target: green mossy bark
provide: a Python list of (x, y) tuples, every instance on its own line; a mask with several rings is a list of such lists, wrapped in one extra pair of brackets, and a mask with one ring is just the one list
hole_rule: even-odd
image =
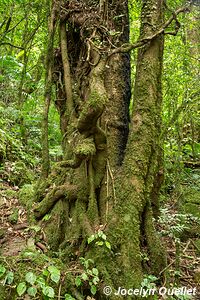
[(60, 199), (64, 199), (67, 201), (71, 201), (76, 200), (77, 196), (77, 189), (75, 186), (65, 185), (60, 185), (60, 186), (53, 188), (46, 196), (43, 201), (38, 204), (37, 207), (34, 208), (34, 212), (35, 216), (37, 219), (41, 219), (44, 215), (50, 212), (50, 211)]
[[(112, 203), (111, 207), (114, 206), (114, 210), (110, 209), (109, 214), (107, 218), (108, 226), (106, 230), (108, 238), (113, 248), (114, 255), (104, 255), (105, 264), (98, 267), (104, 268), (105, 278), (109, 274), (113, 274), (107, 277), (108, 282), (112, 282), (112, 287), (124, 286), (127, 288), (139, 288), (143, 277), (143, 264), (141, 256), (143, 247), (147, 248), (147, 252), (151, 267), (149, 271), (154, 274), (158, 275), (166, 265), (165, 255), (153, 224), (153, 218), (151, 204), (151, 199), (155, 176), (159, 170), (158, 166), (159, 146), (160, 148), (161, 106), (162, 101), (161, 84), (162, 61), (163, 47), (163, 37), (161, 36), (151, 41), (139, 51), (135, 84), (133, 112), (131, 126), (123, 164), (120, 171), (115, 168), (112, 168), (115, 188), (115, 200), (112, 192)], [(146, 1), (143, 7), (142, 18), (141, 38), (151, 33), (154, 27), (149, 25), (148, 18), (151, 18), (152, 24), (158, 27), (162, 19), (162, 9), (156, 1)], [(104, 185), (104, 194), (106, 201), (110, 201)], [(108, 135), (108, 144), (115, 141), (111, 139), (109, 142), (109, 133)], [(120, 270), (120, 276), (116, 272), (114, 269)], [(112, 160), (112, 166), (117, 162)], [(115, 296), (111, 296), (110, 299), (115, 299)], [(112, 153), (109, 157), (112, 159)], [(113, 156), (115, 160), (117, 156)], [(108, 179), (107, 175), (104, 179)]]
[(145, 208), (144, 215), (144, 233), (147, 245), (148, 253), (151, 265), (151, 270), (153, 270), (154, 274), (158, 276), (160, 275), (160, 273), (167, 263), (165, 252), (165, 250), (156, 232), (155, 227), (153, 221), (153, 214), (151, 205), (148, 203)]
[(63, 201), (60, 200), (60, 201), (56, 203), (51, 213), (51, 218), (47, 221), (45, 221), (41, 224), (44, 229), (45, 234), (47, 238), (48, 245), (49, 245), (51, 250), (56, 251), (58, 250), (60, 245), (65, 237), (64, 235), (63, 228), (67, 221), (66, 214), (67, 208), (63, 205), (65, 205)]
[[(49, 181), (40, 191), (40, 200), (45, 199), (37, 205), (43, 212), (50, 209), (52, 217), (48, 226), (52, 242), (57, 247), (61, 239), (63, 239), (62, 248), (65, 252), (66, 261), (75, 260), (80, 256), (92, 257), (101, 273), (102, 283), (114, 287), (123, 286), (127, 288), (139, 288), (143, 277), (143, 264), (141, 255), (144, 244), (148, 246), (148, 252), (152, 268), (151, 273), (157, 274), (165, 267), (165, 261), (161, 255), (162, 250), (152, 222), (151, 193), (157, 169), (157, 163), (160, 128), (161, 87), (162, 53), (163, 42), (162, 37), (158, 37), (139, 50), (135, 88), (133, 112), (128, 143), (127, 144), (128, 128), (128, 114), (129, 96), (125, 95), (130, 87), (125, 77), (131, 75), (124, 73), (123, 63), (126, 62), (128, 67), (128, 56), (119, 54), (106, 61), (104, 55), (100, 56), (95, 48), (89, 53), (92, 57), (91, 63), (87, 76), (87, 88), (81, 89), (84, 96), (77, 112), (77, 119), (70, 132), (70, 137), (68, 129), (65, 139), (69, 142), (67, 147), (68, 153), (65, 153), (66, 160), (58, 165), (58, 178), (50, 176)], [(144, 2), (142, 21), (141, 37), (150, 33), (161, 24), (162, 17), (161, 8), (157, 6), (157, 0)], [(94, 246), (88, 247), (86, 238), (99, 229), (101, 224), (104, 228), (108, 239), (112, 247), (112, 251), (102, 248), (98, 250)], [(61, 190), (63, 185), (72, 185), (77, 187), (77, 193), (75, 201), (68, 201), (67, 190), (56, 195)], [(59, 226), (56, 222), (62, 215), (65, 216), (65, 222), (59, 221)], [(106, 299), (100, 290), (97, 299)], [(58, 231), (52, 236), (54, 226), (60, 227)], [(117, 296), (113, 295), (109, 299), (115, 300)], [(150, 26), (148, 17), (153, 22)], [(125, 11), (121, 6), (121, 11)]]
[[(95, 228), (99, 223), (98, 201), (96, 195), (96, 191), (100, 186), (105, 170), (107, 153), (106, 136), (102, 129), (96, 124), (103, 111), (106, 101), (106, 95), (102, 83), (102, 73), (106, 62), (100, 62), (94, 69), (91, 76), (91, 91), (80, 115), (77, 121), (76, 129), (78, 131), (70, 143), (68, 148), (71, 147), (71, 159), (58, 163), (57, 168), (52, 173), (45, 184), (41, 182), (35, 195), (42, 199), (37, 205), (34, 210), (36, 218), (41, 219), (47, 213), (51, 213), (52, 216), (48, 223), (47, 232), (49, 243), (56, 249), (62, 236), (63, 241), (62, 248), (68, 246), (71, 252), (77, 248), (77, 241), (89, 236), (94, 232)], [(65, 215), (66, 222), (60, 221), (56, 224), (60, 210), (60, 215)], [(57, 225), (60, 229), (53, 233), (53, 229)], [(65, 169), (66, 175), (63, 174)], [(64, 207), (60, 202), (64, 203)], [(66, 157), (70, 157), (68, 154)], [(60, 177), (60, 183), (58, 180)], [(65, 223), (65, 226), (61, 225)]]

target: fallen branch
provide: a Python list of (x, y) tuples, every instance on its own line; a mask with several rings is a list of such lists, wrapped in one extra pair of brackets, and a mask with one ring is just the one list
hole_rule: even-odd
[(200, 161), (183, 161), (184, 167), (189, 168), (199, 168), (200, 166)]
[(15, 230), (20, 230), (25, 229), (29, 226), (28, 225), (27, 223), (22, 223), (20, 224), (14, 225), (13, 228)]
[(37, 242), (35, 245), (45, 253), (48, 252), (48, 251), (45, 245), (40, 242)]

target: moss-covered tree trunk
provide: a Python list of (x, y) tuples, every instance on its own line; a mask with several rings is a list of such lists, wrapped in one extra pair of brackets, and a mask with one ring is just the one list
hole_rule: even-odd
[(49, 154), (48, 130), (48, 117), (50, 104), (51, 100), (52, 86), (52, 78), (53, 56), (53, 47), (54, 43), (55, 25), (56, 18), (55, 14), (56, 10), (56, 5), (54, 0), (52, 0), (52, 4), (49, 10), (50, 10), (50, 14), (48, 28), (48, 32), (49, 36), (48, 36), (46, 60), (46, 76), (45, 81), (44, 102), (44, 106), (42, 124), (42, 142), (41, 140), (42, 148), (42, 170), (41, 175), (42, 179), (44, 179), (48, 177), (50, 167)]
[[(105, 265), (101, 263), (102, 255), (99, 256), (99, 266), (102, 270), (102, 273), (107, 274), (106, 281), (109, 285), (113, 285), (115, 289), (119, 286), (129, 288), (139, 288), (144, 272), (148, 272), (158, 275), (165, 265), (165, 254), (155, 230), (153, 222), (153, 208), (156, 216), (158, 209), (158, 193), (163, 176), (162, 163), (162, 156), (160, 136), (161, 130), (161, 116), (162, 94), (161, 80), (162, 70), (163, 42), (163, 35), (151, 40), (151, 41), (140, 49), (138, 53), (137, 66), (134, 91), (134, 101), (133, 112), (131, 119), (130, 130), (123, 163), (120, 169), (115, 169), (115, 175), (114, 179), (115, 187), (115, 197), (116, 204), (110, 214), (107, 229), (107, 233), (112, 245), (115, 255), (107, 256), (104, 254)], [(140, 39), (151, 36), (160, 28), (163, 21), (163, 6), (162, 1), (143, 1), (143, 5), (141, 14), (142, 19)], [(145, 260), (148, 256), (149, 260), (147, 264)], [(160, 177), (160, 182), (156, 181)]]
[[(45, 182), (40, 183), (36, 192), (36, 199), (39, 203), (35, 209), (35, 215), (39, 220), (47, 213), (51, 213), (51, 219), (44, 225), (50, 247), (55, 250), (62, 248), (66, 261), (78, 260), (80, 256), (93, 258), (102, 278), (102, 286), (108, 284), (115, 288), (122, 286), (127, 288), (140, 287), (143, 271), (158, 274), (165, 265), (165, 259), (153, 224), (152, 205), (152, 191), (158, 169), (158, 150), (160, 146), (161, 110), (162, 97), (161, 84), (163, 37), (154, 38), (139, 50), (134, 93), (134, 104), (133, 115), (129, 117), (130, 83), (130, 67), (129, 54), (110, 54), (113, 47), (119, 47), (129, 40), (128, 1), (89, 1), (62, 1), (59, 9), (60, 23), (60, 47), (54, 50), (55, 58), (53, 78), (56, 88), (57, 97), (55, 104), (60, 114), (60, 124), (63, 137), (64, 160), (57, 165)], [(151, 35), (161, 26), (163, 17), (162, 0), (143, 1), (141, 24), (141, 38)], [(92, 244), (88, 246), (86, 238), (104, 229), (113, 251)], [(105, 299), (100, 287), (97, 299)], [(145, 256), (150, 258), (148, 266), (141, 258)], [(87, 296), (88, 286), (81, 292)], [(130, 131), (129, 133), (129, 122), (131, 118)], [(114, 294), (110, 299), (116, 299)]]

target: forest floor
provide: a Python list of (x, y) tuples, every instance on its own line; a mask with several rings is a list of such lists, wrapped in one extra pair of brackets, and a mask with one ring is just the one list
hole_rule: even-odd
[[(195, 221), (192, 219), (183, 220), (183, 214), (178, 211), (177, 206), (177, 195), (172, 193), (163, 208), (161, 216), (160, 225), (158, 226), (158, 230), (162, 235), (162, 239), (167, 252), (167, 266), (163, 271), (165, 280), (164, 285), (170, 287), (178, 286), (190, 288), (197, 288), (196, 296), (192, 298), (178, 298), (183, 300), (188, 299), (200, 299), (200, 230), (198, 235), (195, 227), (195, 235), (194, 232), (194, 227), (187, 226)], [(7, 182), (2, 180), (0, 184), (0, 256), (5, 262), (7, 257), (18, 257), (22, 251), (31, 245), (37, 251), (42, 253), (47, 252), (48, 246), (41, 235), (41, 240), (35, 238), (37, 230), (32, 230), (35, 225), (30, 225), (28, 221), (27, 210), (19, 203), (19, 194), (20, 190), (18, 186), (13, 186)], [(200, 183), (198, 187), (197, 181), (200, 177), (196, 176), (194, 181), (191, 182), (191, 176), (189, 177), (182, 184), (183, 189), (188, 191), (192, 186), (199, 194), (194, 197), (200, 197)]]
[(0, 242), (1, 256), (15, 256), (19, 254), (26, 246), (26, 241), (27, 235), (24, 229), (28, 228), (27, 215), (26, 210), (20, 204), (18, 200), (18, 194), (19, 188), (15, 186), (14, 187), (5, 182), (3, 182), (0, 187), (0, 229)]

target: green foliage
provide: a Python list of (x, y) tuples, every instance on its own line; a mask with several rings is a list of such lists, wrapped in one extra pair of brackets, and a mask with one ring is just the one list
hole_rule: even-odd
[[(0, 282), (3, 286), (7, 286), (11, 287), (16, 290), (17, 295), (21, 297), (22, 296), (29, 295), (31, 299), (35, 299), (35, 297), (39, 295), (42, 296), (42, 299), (55, 299), (56, 294), (58, 285), (61, 283), (61, 272), (57, 267), (53, 265), (45, 266), (43, 270), (39, 275), (34, 272), (28, 271), (19, 283), (15, 279), (15, 273), (6, 269), (1, 263), (0, 266)], [(70, 300), (75, 300), (70, 294), (66, 293), (65, 292), (64, 298)]]
[(168, 235), (176, 240), (180, 238), (184, 231), (190, 229), (192, 223), (195, 223), (200, 224), (200, 219), (196, 217), (195, 217), (191, 214), (176, 213), (172, 213), (169, 209), (168, 207), (161, 209), (161, 214), (159, 218), (159, 223), (162, 227), (161, 231), (159, 232), (163, 235)]
[(61, 270), (59, 270), (54, 266), (49, 266), (48, 269), (49, 274), (50, 272), (50, 277), (53, 282), (58, 283), (60, 280), (60, 274), (61, 276), (60, 271)]
[(103, 245), (110, 250), (111, 250), (111, 245), (107, 240), (107, 238), (103, 231), (99, 230), (98, 231), (98, 232), (93, 235), (90, 236), (87, 241), (88, 241), (88, 245), (89, 244), (95, 241), (95, 244), (99, 246), (103, 246)]
[(98, 269), (93, 266), (94, 265), (94, 261), (91, 259), (86, 259), (82, 257), (81, 256), (80, 261), (84, 268), (81, 274), (75, 278), (75, 285), (78, 287), (80, 287), (85, 284), (85, 285), (90, 287), (90, 291), (92, 295), (95, 295), (97, 290), (97, 286), (100, 280), (99, 277), (99, 273)]
[[(29, 209), (32, 204), (33, 186), (34, 174), (41, 158), (41, 124), (43, 109), (43, 93), (45, 82), (43, 68), (47, 26), (47, 6), (40, 0), (29, 1), (21, 0), (1, 0), (0, 15), (1, 19), (0, 30), (0, 129), (0, 179), (8, 182), (13, 185), (24, 186), (20, 191), (20, 199)], [(180, 181), (180, 162), (191, 159), (197, 160), (200, 155), (199, 126), (200, 122), (199, 103), (199, 80), (196, 53), (193, 51), (195, 47), (189, 37), (188, 30), (193, 30), (195, 26), (195, 18), (179, 17), (183, 25), (176, 38), (166, 35), (163, 79), (164, 93), (163, 120), (164, 124), (163, 129), (164, 146), (168, 183), (176, 187), (178, 178)], [(50, 263), (47, 257), (48, 264), (44, 265), (39, 272), (35, 266), (20, 278), (15, 280), (17, 273), (0, 264), (0, 281), (5, 286), (12, 286), (20, 297), (26, 294), (33, 298), (39, 295), (46, 299), (52, 299), (56, 297), (57, 288), (62, 278), (61, 270), (56, 266)], [(168, 209), (163, 209), (159, 221), (162, 227), (162, 235), (169, 235), (177, 241), (192, 222), (199, 222), (198, 219), (188, 214), (171, 214)], [(80, 274), (74, 280), (78, 289), (85, 287), (90, 290), (91, 294), (95, 296), (100, 279), (99, 272), (92, 259), (80, 258), (81, 266)], [(59, 116), (53, 103), (51, 104), (49, 114), (49, 135), (50, 155), (51, 161), (56, 161), (62, 158), (62, 139), (60, 131)], [(138, 39), (140, 23), (139, 16), (142, 1), (130, 1), (129, 5), (131, 28), (131, 42), (134, 43)], [(106, 251), (111, 250), (111, 245), (103, 231), (101, 230), (88, 238), (88, 245), (104, 247)], [(151, 288), (155, 286), (156, 277), (149, 275), (142, 281), (142, 287)], [(136, 51), (131, 54), (132, 78), (134, 78), (136, 67)], [(37, 254), (28, 250), (24, 255), (25, 260), (35, 259)], [(168, 1), (168, 5), (172, 8), (176, 8), (183, 1)], [(27, 230), (41, 232), (41, 227), (33, 226)], [(76, 299), (67, 293), (63, 296), (68, 300)], [(10, 43), (24, 49), (13, 47), (2, 43)], [(117, 31), (111, 31), (109, 35), (118, 35)], [(119, 14), (114, 20), (120, 20), (123, 16)], [(143, 260), (149, 259), (145, 254), (141, 255)], [(166, 8), (166, 17), (172, 14)], [(130, 110), (132, 111), (134, 105), (131, 101)], [(51, 217), (49, 215), (44, 217), (43, 221)], [(16, 31), (9, 30), (16, 26)], [(10, 26), (8, 20), (11, 15), (11, 21)], [(9, 29), (6, 32), (6, 23)], [(195, 178), (199, 180), (198, 173)], [(101, 41), (96, 40), (97, 44)], [(187, 299), (183, 297), (179, 299)]]
[(69, 294), (65, 294), (65, 300), (77, 300), (74, 298)]
[(26, 283), (27, 282), (20, 282), (17, 287), (17, 294), (20, 296), (22, 296), (25, 292), (27, 288)]
[(32, 184), (24, 184), (22, 188), (20, 190), (18, 196), (19, 196), (19, 200), (21, 204), (27, 207), (27, 209), (30, 209), (32, 205), (34, 192), (34, 185)]
[(156, 286), (155, 282), (159, 279), (155, 276), (153, 275), (149, 275), (145, 276), (141, 284), (141, 287), (148, 289), (152, 289), (156, 287)]
[[(41, 123), (43, 107), (44, 89), (44, 53), (46, 45), (46, 37), (47, 29), (46, 14), (49, 8), (49, 3), (44, 3), (38, 0), (30, 1), (19, 0), (17, 1), (2, 1), (0, 7), (0, 17), (1, 21), (0, 28), (0, 107), (0, 125), (2, 132), (3, 139), (0, 133), (0, 163), (9, 160), (15, 161), (19, 159), (29, 164), (34, 165), (38, 164), (41, 153)], [(58, 113), (56, 111), (54, 105), (51, 105), (49, 116), (49, 128), (51, 157), (54, 161), (62, 156), (61, 150), (57, 147), (61, 142), (61, 138)]]
[(19, 215), (19, 209), (17, 208), (13, 208), (12, 212), (8, 219), (11, 224), (17, 224)]
[[(166, 174), (166, 183), (170, 185), (175, 185), (176, 190), (180, 190), (181, 175), (184, 161), (198, 161), (200, 156), (200, 149), (199, 130), (200, 132), (199, 95), (200, 88), (199, 81), (199, 74), (198, 55), (199, 51), (198, 46), (199, 43), (198, 26), (199, 11), (193, 9), (190, 14), (185, 14), (178, 16), (181, 23), (181, 27), (176, 37), (168, 36), (165, 37), (164, 65), (163, 78), (163, 137), (165, 140), (164, 147)], [(178, 5), (182, 5), (180, 1), (176, 2), (170, 1), (168, 4), (171, 8)], [(167, 11), (167, 17), (172, 13)]]
[[(157, 282), (159, 278), (155, 277), (157, 276), (151, 275), (146, 275), (145, 277), (144, 275), (143, 281), (141, 283), (141, 287), (145, 289), (147, 291), (151, 290), (152, 289), (156, 289), (156, 280)], [(154, 300), (158, 300), (158, 294), (157, 296), (156, 294), (152, 296), (152, 299)], [(142, 296), (145, 298), (149, 298), (148, 294), (147, 296)]]
[(0, 174), (3, 180), (5, 180), (11, 184), (13, 185), (20, 186), (21, 186), (26, 183), (27, 184), (32, 182), (34, 178), (34, 175), (32, 170), (27, 168), (27, 167), (23, 161), (17, 161), (15, 162), (6, 162), (0, 169)]
[(0, 278), (3, 277), (4, 273), (5, 275), (6, 270), (4, 266), (0, 265)]

